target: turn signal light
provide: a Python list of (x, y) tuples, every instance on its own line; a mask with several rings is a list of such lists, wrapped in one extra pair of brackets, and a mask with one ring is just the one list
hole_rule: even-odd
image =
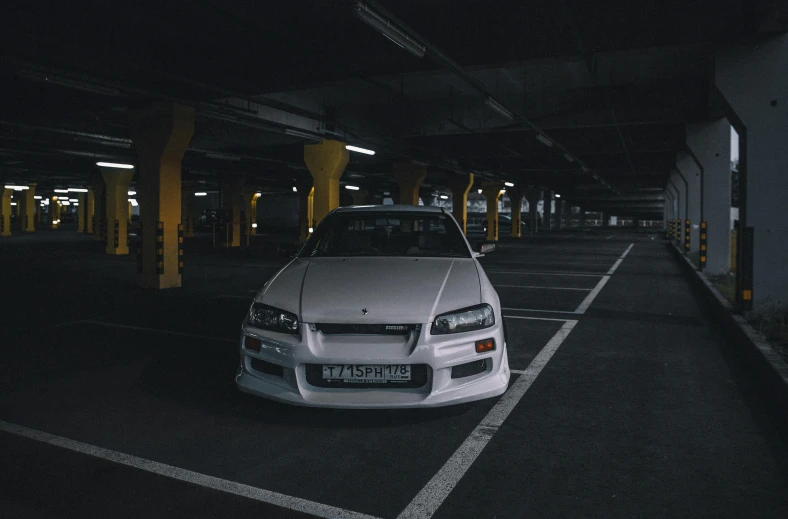
[(259, 339), (249, 336), (245, 336), (245, 348), (249, 350), (259, 352), (261, 348), (261, 342)]
[(493, 338), (483, 340), (477, 341), (476, 340), (475, 347), (477, 353), (481, 353), (495, 350), (495, 342)]

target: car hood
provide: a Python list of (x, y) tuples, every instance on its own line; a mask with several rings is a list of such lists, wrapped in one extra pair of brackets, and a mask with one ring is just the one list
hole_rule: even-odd
[(302, 322), (321, 323), (415, 324), (433, 322), (435, 315), (481, 303), (480, 281), (475, 261), (469, 258), (355, 257), (340, 258), (325, 258), (295, 259), (267, 284), (258, 300), (266, 304), (297, 313)]

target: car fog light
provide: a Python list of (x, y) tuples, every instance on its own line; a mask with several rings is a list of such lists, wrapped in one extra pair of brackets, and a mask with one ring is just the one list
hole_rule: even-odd
[(259, 352), (261, 348), (261, 341), (258, 339), (250, 336), (246, 336), (244, 345), (246, 349), (257, 352)]
[(476, 340), (475, 347), (477, 353), (481, 353), (495, 350), (495, 342), (493, 338), (483, 340), (477, 341)]

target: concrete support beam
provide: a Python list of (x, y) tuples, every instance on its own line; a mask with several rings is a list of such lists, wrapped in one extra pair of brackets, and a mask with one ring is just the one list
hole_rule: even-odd
[(35, 232), (35, 226), (36, 222), (35, 215), (37, 203), (35, 199), (36, 183), (28, 184), (29, 189), (22, 191), (17, 198), (19, 198), (18, 207), (20, 209), (21, 225), (22, 232)]
[(405, 205), (419, 205), (419, 191), (421, 184), (426, 177), (426, 166), (409, 162), (402, 162), (393, 164), (394, 176), (399, 186), (399, 192), (398, 203)]
[(60, 216), (61, 206), (57, 196), (53, 196), (50, 198), (49, 211), (49, 224), (51, 229), (58, 229), (60, 224)]
[(313, 178), (314, 184), (313, 213), (312, 217), (313, 227), (320, 222), (325, 215), (339, 206), (339, 181), (349, 160), (349, 155), (344, 142), (332, 140), (325, 140), (320, 143), (304, 145), (304, 160)]
[(528, 186), (526, 189), (526, 196), (529, 206), (529, 218), (530, 234), (533, 235), (537, 234), (538, 230), (538, 202), (542, 195), (542, 191), (534, 186)]
[(141, 262), (138, 282), (143, 287), (161, 289), (181, 286), (179, 230), (181, 223), (181, 169), (182, 159), (194, 132), (194, 108), (173, 103), (159, 102), (148, 107), (131, 112), (131, 136), (139, 157), (139, 176), (138, 197), (142, 230), (141, 241)]
[(11, 197), (14, 191), (0, 186), (0, 236), (6, 237), (7, 236), (11, 236), (11, 216), (12, 214)]
[(552, 228), (552, 206), (553, 192), (550, 190), (545, 190), (543, 193), (543, 228), (545, 233), (550, 233)]
[(516, 238), (522, 238), (522, 233), (521, 223), (522, 219), (522, 201), (525, 194), (523, 187), (519, 185), (506, 188), (506, 193), (510, 199), (511, 207), (511, 237)]
[(474, 183), (474, 173), (469, 173), (465, 175), (448, 176), (447, 183), (452, 195), (452, 208), (453, 216), (460, 226), (463, 232), (467, 234), (467, 196)]
[(242, 189), (246, 179), (242, 176), (226, 176), (222, 178), (221, 186), (222, 192), (222, 203), (225, 225), (220, 234), (224, 237), (226, 247), (239, 247), (241, 244), (241, 220), (242, 198)]
[(504, 186), (503, 182), (483, 182), (481, 186), (482, 192), (486, 198), (487, 202), (487, 234), (486, 239), (489, 241), (498, 241), (499, 237), (498, 214), (498, 202), (501, 198)]
[(687, 126), (687, 144), (702, 167), (703, 193), (702, 203), (703, 211), (702, 219), (708, 223), (707, 231), (706, 272), (711, 275), (724, 275), (730, 271), (730, 216), (731, 194), (730, 147), (730, 124), (725, 118), (706, 123)]
[(106, 187), (106, 206), (107, 238), (105, 250), (107, 254), (118, 255), (128, 254), (128, 234), (127, 236), (129, 207), (128, 198), (128, 189), (134, 173), (132, 169), (119, 169), (102, 167), (101, 171)]

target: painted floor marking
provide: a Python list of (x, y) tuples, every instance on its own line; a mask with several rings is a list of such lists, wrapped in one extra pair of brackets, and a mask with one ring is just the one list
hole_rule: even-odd
[(516, 308), (506, 307), (502, 307), (501, 310), (512, 311), (531, 312), (548, 313), (571, 314), (576, 314), (579, 312), (575, 311), (549, 310), (541, 309)]
[(173, 466), (124, 453), (92, 445), (0, 420), (0, 431), (12, 434), (116, 463), (203, 487), (255, 500), (261, 502), (324, 518), (377, 519), (376, 517), (274, 492)]
[(580, 304), (575, 311), (576, 314), (584, 314), (589, 307), (610, 278), (615, 272), (634, 245), (634, 243), (631, 243), (621, 256), (616, 261), (607, 273), (597, 284), (595, 288), (591, 292)]
[(438, 472), (400, 514), (397, 519), (428, 519), (432, 517), (476, 459), (484, 448), (531, 386), (539, 374), (577, 323), (575, 319), (566, 322), (542, 349), (523, 372), (470, 435)]
[(516, 288), (529, 289), (561, 290), (578, 291), (591, 291), (591, 288), (565, 287), (536, 286), (526, 285), (519, 285), (497, 284), (493, 284), (494, 287)]
[(84, 324), (133, 330), (138, 331), (154, 332), (172, 335), (199, 339), (204, 340), (228, 342), (234, 344), (238, 342), (237, 340), (225, 338), (208, 336), (197, 334), (167, 330), (119, 324), (109, 323), (93, 320), (77, 320), (79, 321), (74, 321), (56, 324), (59, 326), (68, 326)]
[(562, 322), (566, 322), (570, 319), (550, 318), (535, 317), (527, 316), (503, 315), (504, 318), (518, 319), (533, 320), (555, 321)]

